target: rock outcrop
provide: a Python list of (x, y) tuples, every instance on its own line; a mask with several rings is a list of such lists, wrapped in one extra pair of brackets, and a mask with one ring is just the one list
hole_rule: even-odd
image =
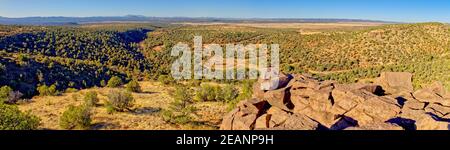
[(413, 75), (409, 73), (403, 73), (387, 72), (381, 74), (374, 84), (365, 84), (361, 83), (349, 84), (341, 84), (331, 81), (319, 81), (308, 75), (281, 75), (277, 83), (270, 80), (265, 81), (261, 80), (254, 84), (254, 97), (250, 100), (244, 101), (238, 104), (237, 108), (232, 111), (224, 117), (221, 127), (222, 130), (449, 130), (450, 110), (450, 97), (448, 92), (444, 88), (442, 84), (436, 83), (428, 88), (422, 89), (414, 92), (411, 81)]

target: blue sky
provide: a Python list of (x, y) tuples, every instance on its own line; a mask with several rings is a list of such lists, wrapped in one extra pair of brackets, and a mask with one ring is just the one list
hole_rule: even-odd
[(364, 19), (394, 21), (411, 22), (426, 22), (431, 21), (450, 22), (450, 0), (0, 0), (0, 16), (13, 17), (38, 16), (108, 16), (139, 15), (165, 17), (183, 16), (184, 17), (216, 17), (239, 18), (333, 18)]

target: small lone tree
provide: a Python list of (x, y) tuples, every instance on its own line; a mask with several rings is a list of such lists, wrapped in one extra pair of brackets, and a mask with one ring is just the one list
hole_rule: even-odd
[(86, 105), (78, 106), (76, 106), (70, 105), (60, 118), (60, 127), (64, 129), (80, 129), (84, 130), (85, 129), (89, 129), (91, 125), (91, 118), (90, 107)]
[(135, 100), (130, 92), (126, 92), (117, 90), (112, 90), (108, 95), (109, 102), (108, 100), (107, 105), (107, 109), (109, 113), (116, 112), (116, 111), (123, 112), (131, 109), (134, 105)]
[(8, 86), (4, 86), (0, 88), (0, 103), (2, 103), (8, 101), (8, 100), (10, 96), (11, 92), (13, 92), (12, 88), (11, 88)]
[(116, 76), (115, 76), (111, 78), (108, 82), (107, 86), (111, 88), (116, 88), (122, 85), (123, 83), (122, 84), (122, 79)]
[(89, 91), (91, 92), (87, 92), (84, 98), (85, 104), (89, 106), (96, 106), (99, 101), (99, 100), (97, 92), (93, 91)]
[(40, 119), (36, 116), (32, 115), (28, 112), (25, 113), (20, 111), (18, 107), (13, 105), (8, 105), (1, 103), (0, 104), (0, 130), (33, 130), (37, 129), (40, 123)]
[(126, 86), (126, 90), (130, 92), (133, 92), (138, 93), (142, 92), (141, 86), (140, 86), (138, 81), (137, 80), (133, 80), (129, 82)]
[(188, 88), (183, 85), (178, 85), (176, 89), (173, 94), (174, 102), (171, 103), (169, 109), (162, 112), (162, 116), (164, 121), (176, 124), (184, 124), (189, 123), (193, 119), (192, 115), (195, 114), (196, 109), (193, 105), (192, 107), (193, 99), (192, 100), (193, 95), (191, 89)]
[(59, 94), (59, 92), (58, 92), (55, 84), (54, 84), (50, 86), (48, 86), (44, 84), (44, 85), (38, 87), (37, 89), (41, 97), (42, 96), (55, 96)]

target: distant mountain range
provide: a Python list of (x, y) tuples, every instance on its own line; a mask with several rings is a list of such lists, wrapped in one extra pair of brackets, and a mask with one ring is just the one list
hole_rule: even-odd
[(102, 16), (96, 17), (34, 17), (14, 18), (0, 17), (0, 24), (13, 25), (73, 25), (93, 23), (121, 22), (138, 22), (149, 23), (147, 22), (156, 23), (169, 23), (192, 22), (220, 22), (229, 23), (238, 22), (236, 23), (247, 22), (251, 23), (253, 22), (257, 23), (276, 22), (294, 22), (298, 23), (319, 22), (374, 22), (389, 23), (384, 21), (369, 20), (355, 19), (325, 19), (303, 18), (296, 19), (284, 18), (223, 18), (201, 17), (194, 18), (188, 17), (151, 17), (136, 15), (129, 15), (125, 16), (116, 16), (106, 17)]

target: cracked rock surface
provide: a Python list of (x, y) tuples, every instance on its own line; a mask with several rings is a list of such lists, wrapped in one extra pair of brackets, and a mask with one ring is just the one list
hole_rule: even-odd
[[(221, 130), (450, 130), (450, 95), (440, 83), (436, 83), (427, 88), (414, 91), (411, 82), (413, 75), (409, 73), (401, 72), (385, 72), (372, 84), (365, 84), (361, 83), (349, 84), (341, 84), (331, 81), (320, 81), (308, 75), (280, 75), (280, 79), (278, 84), (271, 81), (260, 80), (254, 85), (253, 92), (254, 94), (252, 99), (239, 103), (236, 109), (227, 114), (223, 119), (221, 126)], [(266, 87), (272, 87), (268, 91)]]

